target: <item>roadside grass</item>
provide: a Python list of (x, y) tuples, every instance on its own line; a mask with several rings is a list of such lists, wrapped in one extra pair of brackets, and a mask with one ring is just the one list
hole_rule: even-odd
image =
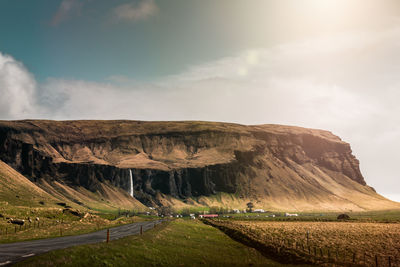
[(290, 265), (282, 265), (266, 258), (257, 251), (232, 240), (220, 231), (197, 220), (178, 219), (170, 222), (165, 222), (154, 229), (147, 231), (141, 236), (132, 236), (107, 243), (84, 245), (51, 252), (31, 258), (17, 264), (16, 266), (292, 266)]
[(25, 226), (18, 226), (7, 223), (6, 220), (0, 220), (0, 243), (8, 243), (31, 240), (64, 236), (84, 234), (107, 228), (109, 228), (131, 223), (149, 220), (154, 218), (149, 216), (142, 217), (138, 216), (128, 217), (120, 217), (114, 220), (109, 220), (105, 219), (100, 216), (91, 214), (85, 218), (69, 215), (60, 215), (59, 213), (47, 211), (48, 214), (52, 214), (55, 216), (41, 217), (39, 224), (35, 221), (31, 223), (26, 222)]

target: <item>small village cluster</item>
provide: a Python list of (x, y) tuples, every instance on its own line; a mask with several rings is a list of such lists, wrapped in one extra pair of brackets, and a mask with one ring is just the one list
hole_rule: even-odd
[[(219, 214), (201, 214), (200, 213), (199, 218), (214, 218), (219, 217)], [(296, 213), (285, 213), (284, 216), (287, 217), (296, 217), (299, 215)], [(265, 213), (265, 211), (261, 209), (257, 210), (252, 211), (252, 213)], [(269, 215), (264, 216), (267, 217), (271, 217), (273, 218), (277, 216), (275, 214), (271, 214)], [(193, 219), (195, 218), (195, 214), (191, 214), (191, 216)], [(222, 217), (230, 217), (226, 215), (225, 215)], [(240, 212), (238, 209), (239, 212), (233, 212), (236, 213), (240, 213)], [(245, 213), (247, 213), (247, 211), (242, 212)]]
[[(192, 219), (196, 219), (196, 215), (199, 218), (211, 218), (224, 217), (228, 218), (235, 214), (257, 214), (256, 216), (260, 216), (263, 213), (269, 213), (269, 214), (265, 215), (265, 217), (269, 217), (273, 218), (281, 216), (288, 217), (296, 217), (300, 216), (296, 213), (287, 213), (287, 212), (282, 215), (281, 213), (279, 214), (270, 214), (270, 213), (270, 211), (266, 211), (263, 209), (255, 209), (249, 208), (251, 209), (244, 209), (242, 210), (238, 209), (226, 210), (229, 212), (225, 213), (221, 213), (217, 212), (213, 213), (208, 211), (204, 211), (200, 212), (203, 214), (196, 213), (184, 214), (175, 214), (171, 212), (167, 214), (157, 213), (155, 214), (161, 217), (174, 217), (178, 218), (189, 217)], [(148, 207), (149, 209), (155, 211), (153, 212), (157, 212), (156, 208), (152, 207)], [(151, 213), (147, 211), (147, 215), (151, 215)], [(249, 215), (244, 216), (249, 217)]]

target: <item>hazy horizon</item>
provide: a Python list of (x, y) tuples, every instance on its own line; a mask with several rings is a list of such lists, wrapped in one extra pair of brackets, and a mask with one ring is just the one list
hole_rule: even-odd
[(69, 120), (74, 119), (186, 120), (220, 121), (247, 124), (280, 124), (328, 130), (350, 144), (354, 154), (360, 161), (361, 170), (366, 182), (381, 194), (393, 200), (400, 201), (400, 180), (397, 173), (397, 152), (400, 148), (400, 108), (396, 100), (400, 98), (400, 84), (397, 78), (400, 64), (400, 2), (371, 0), (275, 0), (271, 1), (255, 0), (188, 1), (122, 0), (113, 1), (97, 0), (40, 0), (24, 3), (22, 9), (19, 1), (4, 1), (0, 5), (0, 120), (39, 119)]

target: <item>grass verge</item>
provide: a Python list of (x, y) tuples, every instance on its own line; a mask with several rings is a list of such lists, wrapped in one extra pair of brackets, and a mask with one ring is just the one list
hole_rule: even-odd
[[(350, 219), (346, 221), (363, 222), (374, 222), (391, 223), (395, 223), (400, 222), (400, 210), (383, 210), (381, 211), (375, 211), (353, 212), (313, 212), (315, 213), (302, 212), (296, 213), (299, 215), (295, 217), (285, 217), (283, 212), (250, 213), (230, 214), (225, 214), (225, 216), (229, 216), (229, 220), (247, 220), (252, 221), (256, 220), (263, 221), (307, 221), (334, 222), (338, 221), (338, 215), (344, 213), (348, 214), (350, 217)], [(223, 219), (224, 214), (220, 217)], [(271, 217), (271, 215), (275, 215), (275, 217)]]
[(28, 259), (15, 266), (284, 266), (266, 258), (257, 251), (232, 240), (220, 231), (197, 220), (185, 220), (181, 219), (170, 222), (166, 222), (152, 230), (147, 231), (141, 236), (133, 236), (110, 242), (109, 244), (96, 244), (79, 246), (67, 249), (55, 251)]
[(136, 216), (130, 217), (123, 217), (113, 220), (108, 220), (96, 215), (90, 215), (89, 217), (80, 219), (72, 216), (65, 216), (63, 220), (54, 218), (50, 219), (46, 218), (42, 218), (38, 227), (38, 222), (27, 223), (23, 226), (18, 226), (7, 223), (5, 220), (0, 221), (0, 243), (9, 243), (32, 240), (64, 236), (79, 235), (126, 224), (150, 220), (154, 218), (149, 216), (143, 217)]

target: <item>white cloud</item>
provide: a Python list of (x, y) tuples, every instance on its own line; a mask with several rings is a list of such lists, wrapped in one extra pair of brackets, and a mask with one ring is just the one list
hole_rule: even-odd
[(132, 21), (136, 21), (145, 20), (150, 17), (158, 13), (159, 9), (154, 0), (141, 0), (140, 2), (136, 3), (135, 2), (124, 4), (117, 6), (114, 10), (114, 15), (115, 15), (117, 19), (121, 20)]
[[(208, 93), (209, 88), (215, 88), (211, 95), (220, 101), (216, 103), (203, 103), (203, 106), (211, 112), (216, 112), (213, 119), (246, 123), (276, 123), (326, 129), (337, 134), (352, 145), (355, 155), (360, 159), (362, 171), (368, 183), (375, 187), (378, 191), (392, 197), (400, 194), (397, 166), (400, 134), (400, 107), (397, 102), (400, 97), (400, 85), (398, 81), (400, 38), (400, 26), (379, 32), (366, 32), (350, 33), (278, 46), (274, 48), (256, 50), (257, 60), (249, 60), (250, 51), (234, 57), (226, 58), (194, 67), (187, 72), (172, 78), (176, 85), (183, 82), (189, 84), (201, 84), (200, 88)], [(224, 95), (224, 90), (229, 90), (231, 95)], [(221, 80), (225, 81), (224, 84), (216, 83)]]
[(82, 7), (82, 2), (78, 0), (62, 0), (62, 1), (57, 11), (53, 16), (51, 23), (52, 26), (56, 26), (63, 22), (64, 21), (70, 18), (70, 17), (79, 13)]
[(10, 56), (0, 53), (0, 119), (21, 119), (30, 117), (35, 109), (35, 97), (36, 83), (33, 77), (25, 68), (22, 64)]

